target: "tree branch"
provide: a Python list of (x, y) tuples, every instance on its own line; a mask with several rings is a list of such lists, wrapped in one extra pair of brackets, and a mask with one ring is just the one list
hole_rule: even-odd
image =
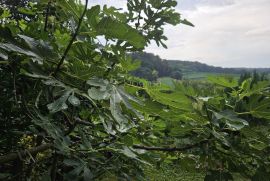
[(192, 145), (188, 145), (184, 147), (181, 148), (175, 147), (168, 148), (164, 147), (151, 147), (139, 145), (134, 145), (133, 148), (135, 149), (139, 149), (151, 151), (162, 151), (169, 152), (184, 151), (194, 148), (201, 145), (202, 144), (208, 143), (210, 141), (208, 140), (204, 140), (202, 141)]
[(47, 31), (48, 21), (49, 14), (51, 1), (49, 1), (47, 5), (46, 12), (45, 20), (44, 31)]
[(41, 145), (28, 150), (24, 150), (17, 153), (12, 153), (2, 156), (0, 156), (0, 164), (6, 163), (14, 160), (20, 159), (20, 157), (22, 158), (27, 157), (28, 153), (32, 154), (30, 155), (36, 154), (40, 152), (42, 152), (49, 149), (53, 147), (53, 144), (43, 144), (45, 145)]
[(85, 5), (84, 10), (79, 20), (78, 25), (68, 45), (61, 59), (57, 65), (57, 66), (54, 72), (53, 73), (54, 77), (60, 69), (60, 68), (64, 61), (73, 43), (76, 38), (76, 37), (78, 34), (81, 24), (83, 20), (83, 18), (86, 13), (88, 4), (88, 0), (86, 0), (86, 1)]
[(81, 118), (76, 117), (75, 120), (75, 124), (79, 124), (87, 126), (92, 126), (94, 125), (90, 122), (85, 121), (80, 119)]
[(56, 152), (54, 154), (52, 166), (51, 171), (51, 181), (56, 181), (57, 169), (58, 155)]

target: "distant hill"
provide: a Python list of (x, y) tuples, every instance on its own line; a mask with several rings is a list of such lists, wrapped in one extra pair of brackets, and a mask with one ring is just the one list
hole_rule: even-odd
[(195, 74), (198, 75), (194, 77), (204, 77), (208, 74), (228, 74), (239, 75), (248, 72), (253, 72), (255, 71), (259, 73), (270, 73), (270, 68), (225, 68), (213, 66), (198, 62), (187, 61), (175, 60), (170, 60), (162, 59), (158, 56), (151, 53), (141, 52), (143, 53), (135, 53), (131, 54), (132, 58), (136, 59), (141, 61), (141, 67), (138, 69), (132, 72), (132, 75), (150, 80), (156, 80), (160, 77), (171, 77), (177, 79), (187, 78), (191, 77)]
[(234, 74), (241, 74), (245, 72), (251, 72), (256, 71), (259, 73), (270, 73), (270, 68), (226, 68), (213, 66), (202, 63), (195, 61), (196, 62), (190, 61), (172, 60), (167, 60), (168, 63), (170, 67), (172, 67), (183, 70), (181, 71), (184, 72), (202, 72), (215, 73)]

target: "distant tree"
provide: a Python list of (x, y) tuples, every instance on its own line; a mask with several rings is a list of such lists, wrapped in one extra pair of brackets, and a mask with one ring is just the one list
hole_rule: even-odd
[[(141, 53), (135, 53), (131, 54), (132, 58), (135, 59), (140, 60), (141, 62), (141, 67), (138, 69), (132, 72), (132, 76), (133, 75), (150, 80), (150, 81), (155, 80), (159, 77), (163, 77), (170, 76), (170, 75), (173, 71), (173, 70), (169, 65), (167, 60), (164, 60), (157, 56), (151, 53), (147, 53), (143, 52)], [(151, 76), (150, 75), (148, 71), (150, 70)], [(147, 66), (147, 70), (146, 68)]]
[(171, 74), (171, 77), (178, 80), (181, 80), (183, 76), (182, 72), (178, 70), (175, 70), (177, 71), (173, 71)]
[(156, 79), (160, 76), (159, 75), (158, 71), (154, 70), (152, 70), (152, 76), (154, 80), (158, 80)]
[(239, 85), (240, 85), (246, 80), (251, 78), (252, 80), (251, 85), (255, 84), (260, 81), (263, 81), (268, 80), (267, 73), (263, 72), (264, 73), (260, 73), (255, 70), (254, 69), (253, 73), (249, 72), (245, 72), (241, 74), (238, 83), (239, 81)]
[(156, 79), (156, 77), (153, 77), (152, 70), (150, 68), (146, 67), (141, 67), (141, 68), (134, 72), (133, 75), (137, 77), (146, 79), (150, 81), (155, 81)]

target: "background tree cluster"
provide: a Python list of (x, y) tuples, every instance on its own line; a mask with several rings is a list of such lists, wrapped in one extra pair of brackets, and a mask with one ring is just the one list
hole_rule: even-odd
[(265, 79), (270, 72), (269, 68), (225, 68), (212, 66), (198, 62), (187, 61), (177, 60), (169, 60), (163, 59), (151, 53), (141, 52), (139, 53), (132, 53), (131, 55), (133, 59), (141, 62), (141, 66), (136, 70), (132, 71), (132, 75), (146, 79), (151, 81), (155, 81), (159, 78), (164, 77), (170, 77), (179, 80), (183, 79), (186, 74), (202, 72), (209, 73), (228, 74), (232, 74), (241, 76), (240, 81), (251, 77), (254, 72), (259, 76), (260, 73)]
[(171, 77), (180, 80), (182, 79), (182, 74), (180, 69), (177, 69), (175, 70), (169, 66), (168, 61), (161, 59), (160, 57), (150, 53), (134, 53), (130, 56), (135, 60), (139, 60), (141, 63), (140, 67), (131, 73), (132, 75), (146, 79), (150, 81), (155, 81), (160, 77)]

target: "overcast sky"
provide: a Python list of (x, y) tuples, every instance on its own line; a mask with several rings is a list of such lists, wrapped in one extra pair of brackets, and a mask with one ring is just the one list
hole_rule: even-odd
[[(194, 28), (182, 25), (174, 26), (166, 26), (165, 32), (169, 40), (167, 41), (168, 49), (164, 49), (161, 47), (157, 47), (153, 44), (145, 50), (156, 54), (165, 59), (198, 61), (212, 65), (227, 67), (270, 67), (270, 0), (178, 0), (177, 10), (181, 13), (183, 18), (186, 18), (194, 24)], [(91, 3), (98, 4), (106, 3), (117, 7), (124, 7), (126, 0), (95, 0)]]

